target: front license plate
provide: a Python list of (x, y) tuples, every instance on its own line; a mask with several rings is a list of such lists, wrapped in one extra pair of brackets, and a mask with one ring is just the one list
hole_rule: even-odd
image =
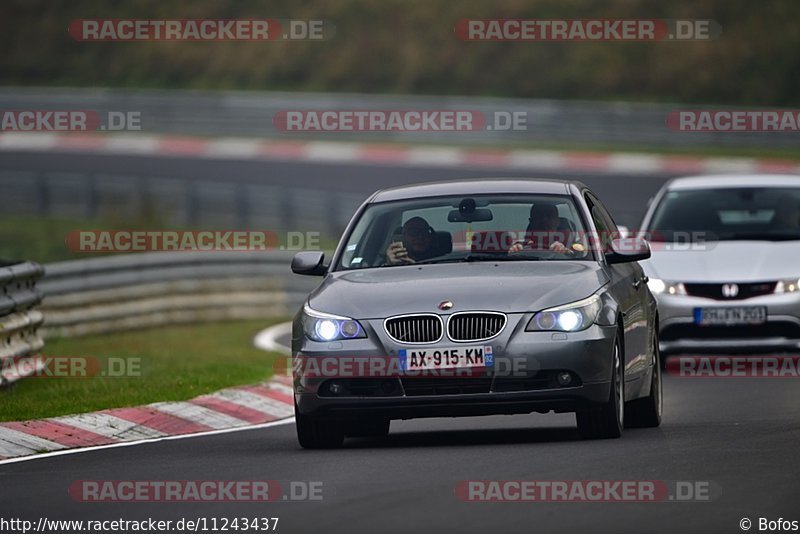
[(403, 371), (445, 369), (493, 367), (493, 355), (491, 346), (474, 346), (472, 347), (449, 347), (433, 349), (404, 349), (399, 351), (400, 365)]
[(767, 321), (767, 307), (727, 307), (725, 308), (696, 308), (694, 311), (695, 324), (702, 326), (720, 325), (725, 326), (748, 325), (760, 325)]

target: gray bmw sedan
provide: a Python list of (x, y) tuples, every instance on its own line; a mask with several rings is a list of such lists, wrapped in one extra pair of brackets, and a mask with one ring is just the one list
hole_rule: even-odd
[(586, 438), (619, 438), (625, 426), (657, 427), (661, 422), (662, 400), (656, 304), (638, 261), (651, 257), (647, 241), (621, 238), (613, 220), (596, 195), (580, 182), (525, 180), (482, 180), (421, 184), (377, 191), (356, 211), (329, 263), (321, 252), (298, 252), (292, 263), (293, 273), (324, 277), (294, 319), (292, 341), (295, 409), (298, 440), (304, 448), (339, 447), (346, 437), (387, 436), (391, 419), (561, 412), (576, 412), (579, 432)]

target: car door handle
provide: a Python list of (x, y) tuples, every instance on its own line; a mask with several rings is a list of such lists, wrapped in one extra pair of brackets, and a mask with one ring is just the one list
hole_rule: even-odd
[(638, 279), (634, 282), (633, 283), (633, 287), (638, 290), (641, 286), (644, 282), (645, 283), (649, 282), (649, 278), (647, 276), (643, 276), (643, 277)]

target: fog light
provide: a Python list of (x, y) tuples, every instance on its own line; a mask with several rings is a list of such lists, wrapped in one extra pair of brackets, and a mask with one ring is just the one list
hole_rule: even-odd
[(567, 372), (559, 372), (557, 376), (557, 380), (560, 386), (565, 386), (569, 385), (572, 381), (572, 377), (571, 373)]
[(343, 385), (338, 382), (333, 382), (329, 384), (328, 388), (331, 393), (335, 395), (340, 395), (343, 391)]

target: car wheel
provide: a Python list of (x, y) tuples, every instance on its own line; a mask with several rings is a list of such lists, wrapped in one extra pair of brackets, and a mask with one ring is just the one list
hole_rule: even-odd
[(342, 426), (337, 421), (309, 415), (300, 414), (295, 403), (295, 419), (298, 442), (303, 448), (310, 449), (327, 449), (338, 448), (343, 444), (345, 435)]
[(361, 419), (351, 422), (347, 427), (345, 431), (346, 436), (351, 437), (356, 437), (379, 438), (388, 436), (390, 428), (390, 421), (388, 418), (376, 417)]
[(614, 344), (612, 380), (608, 401), (599, 406), (577, 412), (576, 416), (579, 432), (584, 439), (600, 439), (617, 438), (621, 437), (625, 416), (624, 387), (622, 356), (618, 338)]
[(654, 336), (654, 346), (653, 350), (654, 358), (650, 390), (648, 396), (634, 401), (630, 402), (627, 411), (627, 417), (625, 422), (628, 427), (650, 428), (659, 426), (661, 422), (663, 409), (663, 389), (662, 380), (663, 368), (661, 364), (661, 357), (659, 349), (657, 336)]

